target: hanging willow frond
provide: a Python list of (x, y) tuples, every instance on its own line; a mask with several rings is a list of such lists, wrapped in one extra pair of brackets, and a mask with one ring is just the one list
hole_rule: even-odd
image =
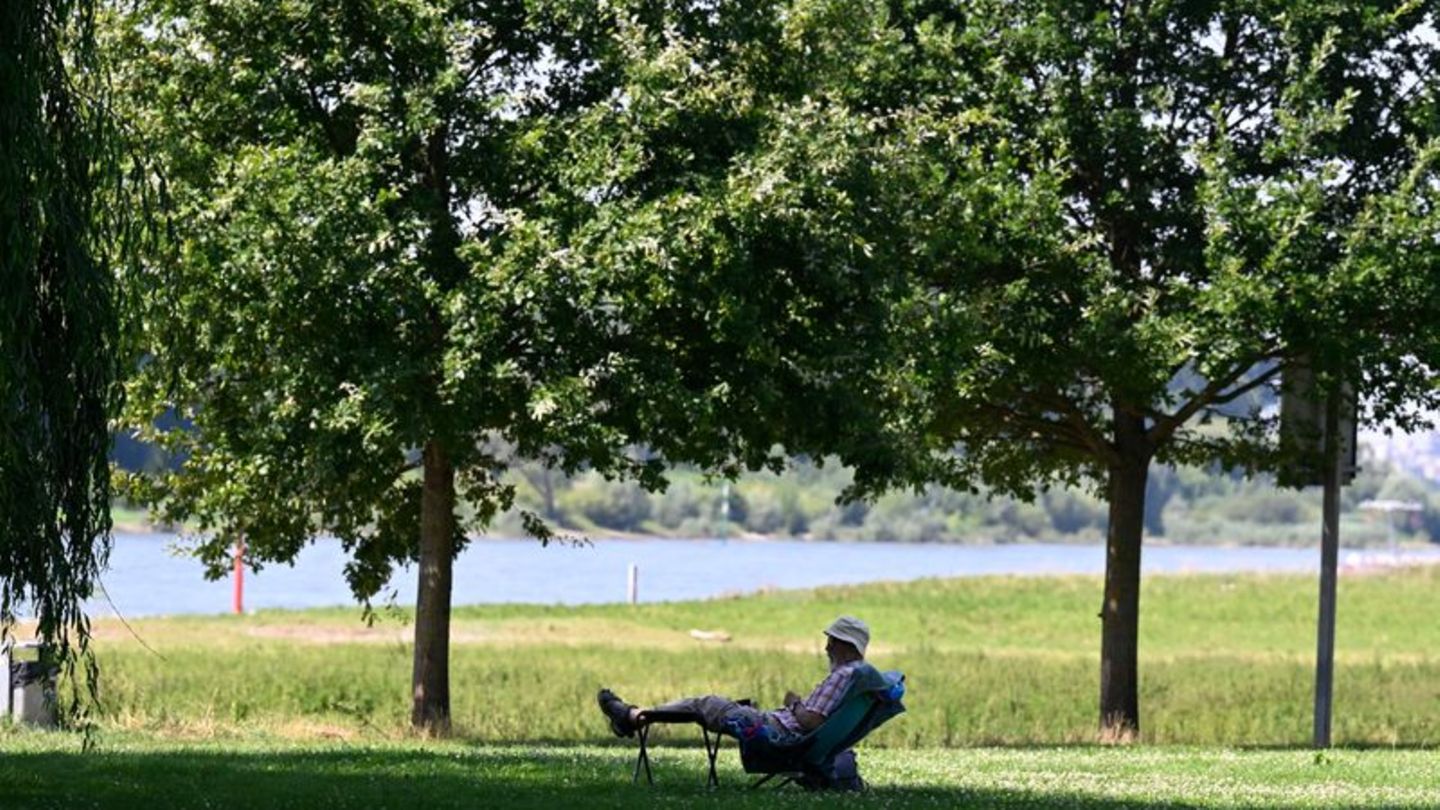
[(114, 266), (130, 250), (133, 218), (120, 194), (127, 185), (122, 147), (106, 103), (106, 90), (94, 36), (95, 4), (89, 0), (36, 0), (8, 4), (0, 19), (0, 633), (9, 640), (18, 616), (35, 616), (38, 635), (56, 654), (68, 685), (61, 708), (67, 721), (84, 720), (96, 696), (97, 676), (83, 604), (93, 590), (110, 551), (109, 418), (119, 406), (117, 308), (114, 296)]

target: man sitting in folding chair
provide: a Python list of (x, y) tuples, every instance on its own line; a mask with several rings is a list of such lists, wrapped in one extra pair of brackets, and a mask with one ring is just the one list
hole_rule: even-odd
[[(825, 630), (830, 672), (805, 699), (792, 692), (786, 694), (784, 706), (766, 712), (725, 696), (713, 695), (684, 698), (647, 709), (626, 703), (608, 689), (601, 689), (597, 695), (600, 708), (609, 720), (612, 731), (618, 736), (629, 737), (641, 730), (643, 762), (643, 738), (647, 726), (653, 722), (673, 722), (683, 719), (696, 721), (709, 732), (735, 734), (737, 729), (766, 728), (767, 737), (777, 745), (799, 740), (823, 724), (848, 691), (857, 668), (864, 664), (864, 654), (869, 642), (869, 629), (862, 620), (842, 615)], [(707, 742), (711, 756), (711, 782), (714, 782), (713, 749)], [(637, 762), (637, 779), (641, 762)]]

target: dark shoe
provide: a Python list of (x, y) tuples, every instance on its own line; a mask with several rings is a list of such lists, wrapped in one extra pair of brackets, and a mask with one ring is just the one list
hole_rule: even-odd
[(618, 737), (629, 737), (634, 735), (636, 728), (630, 713), (633, 706), (624, 702), (608, 689), (602, 688), (597, 695), (597, 701), (601, 710), (608, 718), (612, 730)]

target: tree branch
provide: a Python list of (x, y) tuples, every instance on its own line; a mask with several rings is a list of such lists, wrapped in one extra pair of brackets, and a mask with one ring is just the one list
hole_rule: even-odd
[(1082, 442), (1086, 450), (1104, 463), (1108, 464), (1118, 459), (1118, 454), (1106, 438), (1090, 424), (1082, 410), (1070, 399), (1057, 390), (1047, 395), (1041, 395), (1041, 402), (1053, 408), (1065, 418), (1066, 423), (1070, 425), (1074, 436)]
[(1272, 380), (1281, 371), (1282, 366), (1278, 364), (1276, 366), (1253, 379), (1224, 394), (1218, 396), (1211, 400), (1209, 406), (1221, 405), (1231, 402), (1247, 393)]
[(1041, 434), (1046, 441), (1057, 446), (1071, 449), (1083, 454), (1094, 456), (1095, 452), (1070, 424), (1023, 413), (1017, 410), (997, 405), (985, 405), (981, 408), (1014, 429), (1032, 434)]
[(1273, 353), (1265, 353), (1251, 361), (1237, 364), (1231, 371), (1212, 380), (1172, 415), (1159, 419), (1147, 434), (1147, 440), (1153, 448), (1168, 440), (1180, 427), (1204, 408), (1232, 401), (1273, 378), (1283, 366), (1279, 365), (1227, 392), (1226, 388), (1236, 384), (1255, 365), (1267, 359), (1274, 359), (1278, 356)]

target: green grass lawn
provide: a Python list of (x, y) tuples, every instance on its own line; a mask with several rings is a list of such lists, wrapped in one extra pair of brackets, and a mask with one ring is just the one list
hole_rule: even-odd
[[(8, 735), (0, 762), (1, 806), (20, 808), (206, 808), (565, 807), (833, 807), (838, 797), (807, 794), (795, 789), (750, 791), (731, 742), (721, 750), (719, 789), (704, 788), (704, 755), (696, 746), (663, 748), (654, 755), (656, 784), (631, 784), (632, 749), (620, 746), (484, 744), (408, 741), (351, 743), (237, 739), (180, 742), (133, 735), (109, 735), (97, 751), (82, 754), (70, 735)], [(1075, 746), (1063, 748), (894, 749), (862, 750), (859, 763), (871, 786), (867, 794), (840, 797), (844, 806), (869, 807), (1340, 807), (1433, 807), (1440, 802), (1440, 773), (1432, 750), (1341, 750), (1320, 755), (1304, 750), (1241, 750), (1220, 748)]]
[[(426, 742), (408, 737), (409, 626), (402, 612), (367, 628), (353, 609), (132, 621), (138, 640), (117, 623), (98, 622), (96, 646), (103, 670), (97, 753), (81, 755), (75, 734), (8, 732), (0, 738), (0, 806), (137, 806), (157, 795), (182, 806), (485, 806), (773, 801), (744, 795), (733, 746), (723, 757), (721, 792), (704, 791), (702, 754), (689, 729), (657, 731), (657, 785), (652, 791), (628, 784), (634, 743), (610, 738), (592, 697), (601, 684), (640, 704), (715, 690), (775, 705), (787, 688), (806, 689), (824, 673), (821, 629), (841, 611), (861, 615), (873, 625), (872, 662), (908, 673), (908, 711), (865, 741), (861, 771), (875, 787), (865, 805), (1272, 806), (1440, 805), (1440, 624), (1432, 621), (1440, 590), (1440, 569), (1420, 568), (1379, 575), (1343, 577), (1340, 589), (1335, 738), (1343, 748), (1318, 759), (1309, 750), (1316, 584), (1308, 576), (1151, 576), (1144, 587), (1141, 656), (1143, 745), (1120, 748), (1095, 746), (1100, 582), (1092, 577), (958, 579), (778, 592), (703, 602), (582, 607), (500, 606), (458, 609), (452, 631), (452, 698), (457, 735), (448, 742)], [(690, 629), (725, 630), (733, 640), (723, 644), (694, 641)]]

